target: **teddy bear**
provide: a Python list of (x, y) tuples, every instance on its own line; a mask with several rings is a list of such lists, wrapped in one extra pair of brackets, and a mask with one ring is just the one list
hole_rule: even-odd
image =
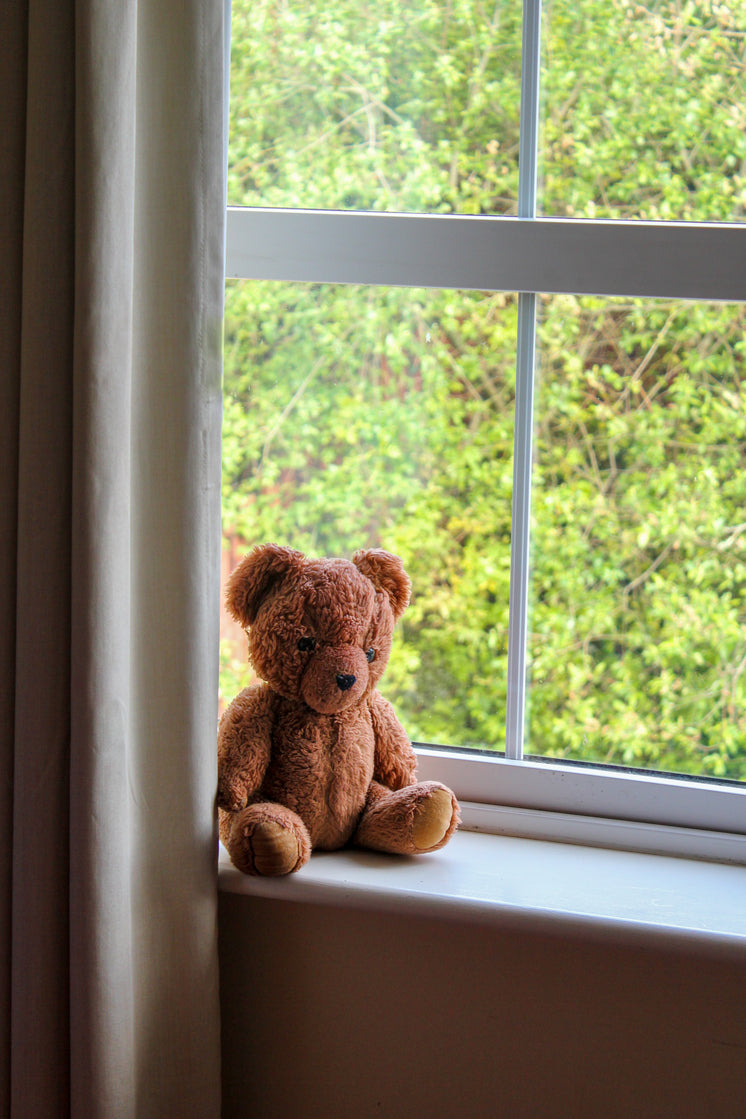
[(333, 850), (350, 845), (396, 854), (428, 853), (443, 847), (456, 829), (460, 813), (454, 793), (437, 781), (416, 782), (416, 754), (390, 703), (376, 690), (390, 654), (394, 626), (410, 601), (410, 581), (399, 558), (381, 549), (360, 550), (351, 559), (311, 559), (289, 547), (266, 543), (251, 550), (231, 573), (226, 592), (227, 611), (247, 630), (250, 660), (258, 680), (234, 698), (220, 720), (218, 736), (218, 797), (220, 838), (236, 868), (249, 875), (283, 875), (299, 870), (314, 850)]

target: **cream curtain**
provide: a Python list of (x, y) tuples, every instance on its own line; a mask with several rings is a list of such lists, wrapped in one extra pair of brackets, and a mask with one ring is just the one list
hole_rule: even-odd
[(0, 6), (0, 803), (0, 1115), (17, 1119), (216, 1119), (219, 1114), (219, 1031), (217, 988), (214, 796), (219, 528), (220, 328), (223, 282), (223, 0), (16, 0)]

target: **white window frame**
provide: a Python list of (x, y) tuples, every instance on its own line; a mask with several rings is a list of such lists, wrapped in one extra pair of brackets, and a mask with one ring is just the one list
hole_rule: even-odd
[(746, 789), (742, 785), (586, 765), (525, 759), (523, 747), (529, 579), (529, 537), (537, 294), (542, 293), (746, 302), (746, 224), (555, 219), (536, 216), (541, 0), (524, 0), (518, 218), (230, 207), (227, 212), (226, 278), (318, 283), (423, 287), (519, 293), (506, 746), (504, 759), (437, 747), (420, 749), (419, 774), (448, 782), (465, 805), (465, 821), (471, 827), (746, 862)]

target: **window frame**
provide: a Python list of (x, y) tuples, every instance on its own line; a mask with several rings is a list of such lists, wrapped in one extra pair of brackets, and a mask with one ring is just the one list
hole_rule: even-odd
[(537, 217), (537, 181), (541, 0), (524, 0), (518, 216), (468, 216), (296, 209), (228, 207), (226, 225), (226, 278), (295, 282), (422, 287), (519, 293), (516, 418), (506, 752), (504, 757), (432, 746), (418, 747), (420, 776), (447, 781), (467, 807), (468, 825), (486, 830), (541, 834), (577, 842), (591, 842), (746, 863), (746, 787), (737, 783), (523, 757), (524, 702), (528, 685), (526, 669), (534, 365), (537, 296), (560, 294), (734, 302), (746, 302), (746, 224), (628, 221)]

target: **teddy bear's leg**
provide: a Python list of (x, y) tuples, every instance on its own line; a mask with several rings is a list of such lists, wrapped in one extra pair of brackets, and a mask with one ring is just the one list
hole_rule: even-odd
[(220, 837), (235, 866), (245, 874), (267, 876), (285, 875), (297, 870), (307, 862), (311, 853), (311, 841), (308, 831), (299, 816), (284, 806), (268, 802), (253, 803), (241, 811), (231, 814), (220, 811)]
[(456, 798), (448, 788), (436, 782), (423, 782), (393, 791), (373, 781), (370, 788), (365, 808), (353, 840), (356, 845), (389, 853), (414, 854), (437, 850), (447, 842), (458, 824), (459, 814)]

